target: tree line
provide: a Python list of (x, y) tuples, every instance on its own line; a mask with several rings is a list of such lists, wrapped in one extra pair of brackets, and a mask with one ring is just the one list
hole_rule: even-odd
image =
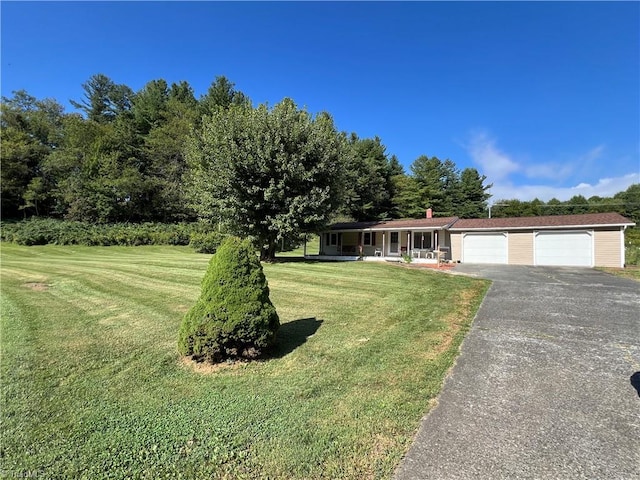
[(640, 223), (640, 184), (633, 184), (624, 191), (617, 193), (611, 197), (590, 196), (588, 199), (582, 195), (576, 195), (564, 202), (554, 198), (546, 202), (536, 199), (529, 201), (522, 201), (515, 199), (494, 201), (491, 210), (491, 216), (498, 218), (521, 216), (560, 215), (565, 215), (591, 213), (617, 212), (637, 223)]
[[(164, 80), (152, 80), (137, 92), (98, 73), (82, 85), (82, 99), (70, 102), (79, 112), (67, 113), (55, 99), (37, 99), (24, 91), (13, 92), (12, 98), (3, 97), (0, 109), (2, 218), (48, 217), (96, 223), (205, 221), (233, 234), (253, 237), (266, 259), (272, 257), (277, 241), (293, 241), (303, 233), (313, 231), (336, 219), (367, 220), (422, 217), (429, 206), (437, 216), (487, 217), (489, 195), (486, 177), (473, 168), (458, 169), (453, 161), (424, 156), (415, 159), (407, 174), (395, 155), (389, 155), (380, 138), (360, 138), (357, 134), (338, 131), (329, 112), (312, 115), (288, 98), (271, 107), (265, 104), (256, 106), (224, 76), (217, 77), (198, 100), (187, 81), (169, 84)], [(495, 217), (511, 210), (496, 207)]]

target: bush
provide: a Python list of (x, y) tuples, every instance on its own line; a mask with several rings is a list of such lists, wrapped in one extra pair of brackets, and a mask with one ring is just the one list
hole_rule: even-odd
[(627, 229), (625, 232), (626, 265), (640, 266), (640, 227), (635, 227)]
[(167, 224), (155, 223), (127, 224), (95, 224), (35, 217), (29, 220), (17, 222), (3, 222), (0, 231), (1, 240), (29, 246), (34, 245), (54, 244), (63, 245), (107, 246), (116, 245), (124, 246), (141, 245), (189, 245), (193, 235), (202, 234), (212, 227), (208, 224), (198, 223)]
[(215, 254), (219, 246), (226, 237), (226, 235), (216, 232), (194, 232), (191, 236), (189, 245), (199, 253)]
[(197, 302), (183, 318), (179, 334), (178, 347), (181, 354), (193, 356), (194, 360), (214, 363), (235, 358), (255, 358), (274, 343), (279, 321), (275, 308), (269, 298), (269, 291), (266, 279), (256, 252), (249, 240), (241, 240), (236, 237), (227, 237), (211, 260), (203, 280), (201, 294)]

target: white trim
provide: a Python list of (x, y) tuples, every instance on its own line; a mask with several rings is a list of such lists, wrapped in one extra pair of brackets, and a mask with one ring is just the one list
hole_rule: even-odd
[(509, 264), (509, 237), (508, 232), (502, 231), (496, 232), (463, 232), (461, 236), (461, 246), (460, 259), (461, 263), (465, 263), (464, 255), (465, 249), (464, 247), (465, 237), (470, 234), (475, 235), (493, 235), (500, 234), (505, 237), (505, 260), (504, 264)]
[[(434, 231), (424, 230), (416, 231), (409, 232), (411, 235), (411, 249), (424, 248), (428, 248), (434, 249)], [(417, 247), (415, 241), (415, 234), (421, 234), (421, 241), (421, 245)], [(422, 242), (428, 239), (429, 246), (425, 247)]]
[(626, 260), (626, 252), (624, 240), (625, 235), (624, 234), (626, 230), (627, 226), (624, 226), (620, 228), (620, 257), (621, 261), (620, 268), (625, 268)]
[(546, 231), (542, 232), (538, 231), (537, 230), (533, 232), (533, 251), (534, 261), (533, 265), (538, 267), (537, 248), (537, 238), (540, 233), (555, 233), (559, 234), (568, 233), (586, 233), (590, 236), (591, 244), (590, 246), (591, 250), (591, 262), (588, 268), (593, 268), (595, 264), (595, 235), (593, 230), (578, 229), (574, 229), (568, 230), (563, 230)]
[[(375, 242), (373, 242), (373, 238), (376, 232), (368, 231), (362, 231), (362, 245), (365, 246), (375, 246)], [(365, 235), (369, 233), (369, 242), (367, 243), (365, 239)]]
[(438, 231), (445, 230), (448, 228), (445, 226), (441, 227), (412, 227), (390, 228), (378, 229), (374, 228), (356, 229), (336, 229), (326, 230), (326, 232), (339, 232), (343, 233), (356, 232), (380, 232), (403, 231)]
[[(395, 230), (390, 232), (389, 247), (388, 255), (391, 256), (401, 256), (401, 231), (399, 230)], [(397, 252), (392, 252), (391, 249), (392, 242), (391, 239), (391, 235), (396, 232), (398, 237), (397, 242)]]
[(385, 232), (382, 232), (382, 255), (383, 257), (386, 256), (385, 245), (385, 236), (386, 238)]
[[(339, 234), (343, 232), (327, 232), (329, 236), (329, 240), (327, 244), (327, 246), (339, 246), (340, 244), (340, 238)], [(334, 238), (334, 234), (335, 236), (335, 243), (333, 242)]]

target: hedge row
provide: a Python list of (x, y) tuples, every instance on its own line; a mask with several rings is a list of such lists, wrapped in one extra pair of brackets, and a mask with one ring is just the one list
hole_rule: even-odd
[(2, 241), (15, 243), (28, 246), (49, 244), (66, 245), (109, 246), (117, 245), (124, 246), (153, 245), (191, 245), (198, 251), (205, 253), (214, 253), (224, 236), (218, 232), (212, 231), (213, 226), (202, 223), (163, 224), (159, 223), (125, 224), (89, 224), (91, 223), (32, 218), (34, 219), (18, 222), (3, 222), (0, 227), (0, 237)]

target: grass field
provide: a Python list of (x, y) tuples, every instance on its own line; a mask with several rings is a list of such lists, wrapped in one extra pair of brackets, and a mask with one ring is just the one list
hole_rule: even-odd
[(180, 360), (175, 349), (181, 317), (196, 299), (210, 255), (195, 254), (188, 247), (24, 247), (1, 244), (2, 323), (1, 328), (1, 476), (55, 478), (339, 479), (388, 478), (409, 446), (424, 413), (431, 407), (487, 286), (485, 281), (383, 264), (357, 262), (342, 264), (293, 261), (264, 265), (273, 300), (282, 321), (278, 348), (270, 359), (255, 363), (195, 369)]

